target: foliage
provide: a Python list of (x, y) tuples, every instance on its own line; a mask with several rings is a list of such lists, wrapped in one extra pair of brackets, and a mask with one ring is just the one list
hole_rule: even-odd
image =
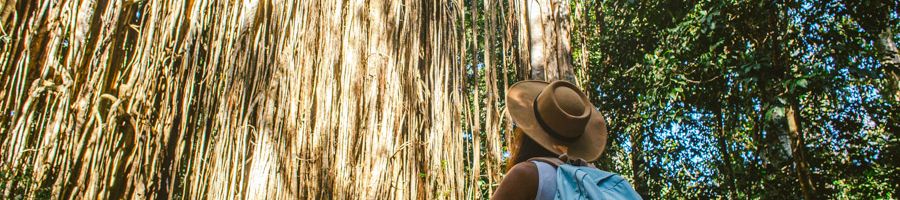
[[(897, 144), (897, 102), (886, 96), (892, 92), (890, 74), (884, 73), (878, 51), (873, 44), (877, 38), (863, 28), (869, 19), (859, 19), (873, 12), (892, 13), (890, 19), (873, 22), (879, 26), (897, 26), (897, 5), (880, 6), (873, 10), (846, 12), (848, 5), (837, 1), (598, 1), (589, 9), (587, 20), (600, 27), (586, 32), (592, 81), (590, 88), (599, 88), (593, 102), (609, 116), (613, 148), (607, 151), (608, 159), (599, 161), (602, 166), (627, 175), (634, 180), (638, 191), (650, 198), (708, 198), (714, 196), (734, 198), (780, 198), (786, 196), (803, 196), (798, 181), (798, 162), (792, 143), (801, 141), (814, 188), (813, 198), (862, 197), (896, 197), (898, 185), (896, 161), (893, 157)], [(792, 104), (799, 107), (800, 140), (789, 132), (788, 113)]]

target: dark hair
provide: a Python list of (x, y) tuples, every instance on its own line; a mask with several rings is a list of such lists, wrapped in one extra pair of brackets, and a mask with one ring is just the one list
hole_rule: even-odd
[(514, 128), (513, 141), (511, 146), (510, 144), (510, 156), (507, 162), (507, 171), (512, 168), (516, 164), (526, 161), (529, 159), (536, 157), (556, 157), (556, 154), (548, 150), (539, 144), (524, 133), (524, 131), (519, 128)]

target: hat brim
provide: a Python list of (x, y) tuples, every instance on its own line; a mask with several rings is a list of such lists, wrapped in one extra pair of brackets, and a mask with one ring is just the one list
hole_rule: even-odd
[(539, 144), (548, 150), (559, 155), (565, 153), (571, 157), (581, 158), (587, 161), (593, 161), (600, 157), (605, 148), (606, 142), (608, 135), (606, 128), (607, 124), (602, 115), (597, 109), (592, 106), (590, 118), (585, 128), (585, 132), (577, 139), (570, 141), (566, 141), (558, 139), (549, 134), (539, 123), (536, 118), (534, 106), (534, 102), (536, 98), (549, 83), (541, 81), (521, 81), (511, 86), (506, 97), (506, 105), (512, 119), (516, 126), (522, 129), (525, 134)]

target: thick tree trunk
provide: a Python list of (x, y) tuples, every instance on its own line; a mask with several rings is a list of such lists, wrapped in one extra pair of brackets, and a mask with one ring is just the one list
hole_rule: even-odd
[(531, 78), (539, 80), (565, 80), (575, 83), (575, 78), (572, 63), (572, 59), (571, 50), (569, 42), (569, 34), (570, 26), (568, 18), (569, 12), (569, 5), (567, 1), (557, 0), (520, 0), (517, 5), (519, 17), (518, 25), (520, 34), (519, 39), (519, 43), (526, 47), (527, 52), (523, 52), (521, 57), (531, 70)]

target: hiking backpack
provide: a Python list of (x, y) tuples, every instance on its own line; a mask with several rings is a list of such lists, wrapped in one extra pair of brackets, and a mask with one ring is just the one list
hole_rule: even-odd
[(642, 199), (639, 195), (625, 179), (614, 173), (603, 171), (588, 165), (584, 162), (577, 164), (579, 162), (563, 162), (559, 160), (548, 158), (535, 158), (528, 160), (535, 164), (539, 173), (539, 185), (536, 197), (537, 200), (544, 200), (555, 199), (559, 200), (604, 199)]

